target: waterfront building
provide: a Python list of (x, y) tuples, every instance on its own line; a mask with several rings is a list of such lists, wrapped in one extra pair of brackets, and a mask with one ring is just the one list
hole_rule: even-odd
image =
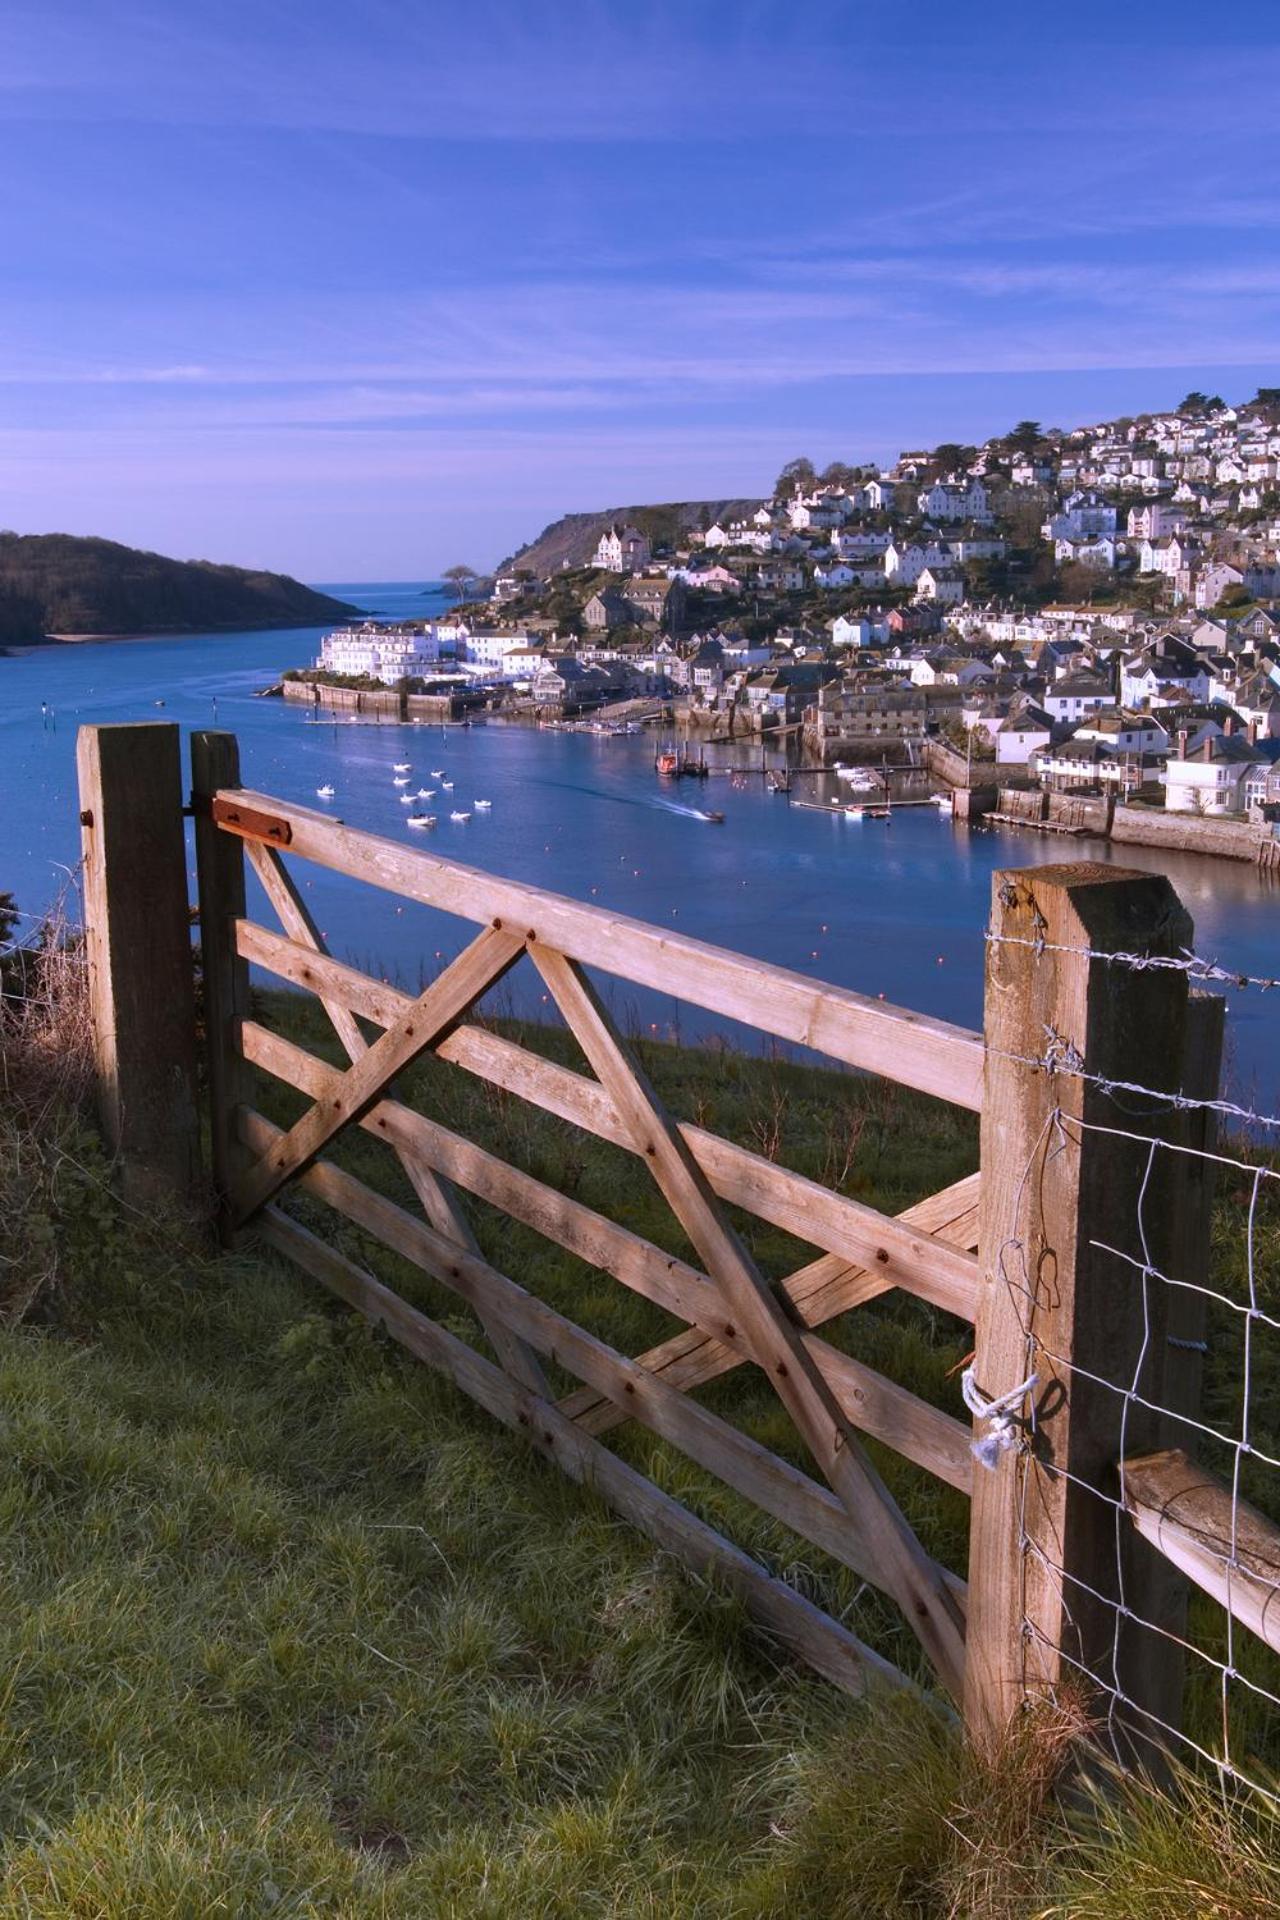
[(1245, 789), (1251, 777), (1265, 782), (1272, 760), (1254, 744), (1236, 735), (1222, 735), (1207, 739), (1193, 753), (1168, 759), (1165, 777), (1165, 805), (1167, 810), (1210, 816), (1245, 812), (1247, 805)]
[(435, 622), (421, 627), (382, 627), (372, 622), (336, 630), (323, 638), (315, 666), (322, 671), (353, 677), (374, 679), (390, 687), (407, 677), (426, 677), (435, 674), (446, 659), (451, 666), (457, 658), (458, 643), (456, 637), (447, 639)]

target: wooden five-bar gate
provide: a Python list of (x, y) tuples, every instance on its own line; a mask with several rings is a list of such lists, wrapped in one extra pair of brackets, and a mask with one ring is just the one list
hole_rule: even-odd
[[(1107, 969), (1107, 952), (1176, 953), (1189, 924), (1164, 879), (1107, 868), (1065, 866), (997, 876), (984, 1036), (343, 825), (340, 819), (242, 788), (235, 737), (203, 732), (191, 744), (213, 1177), (223, 1234), (250, 1230), (456, 1385), (687, 1566), (730, 1587), (778, 1640), (849, 1692), (905, 1680), (898, 1667), (618, 1456), (606, 1436), (636, 1420), (897, 1604), (939, 1682), (983, 1742), (996, 1742), (1019, 1705), (1071, 1669), (1117, 1659), (1113, 1597), (1126, 1571), (1174, 1628), (1185, 1600), (1180, 1575), (1133, 1529), (1117, 1569), (1112, 1508), (1100, 1520), (1079, 1489), (1108, 1488), (1122, 1444), (1132, 1456), (1169, 1444), (1161, 1417), (1091, 1388), (1087, 1360), (1152, 1352), (1145, 1407), (1192, 1406), (1197, 1380), (1150, 1331), (1151, 1302), (1117, 1287), (1096, 1248), (1134, 1237), (1134, 1194), (1151, 1192), (1143, 1257), (1171, 1276), (1205, 1267), (1209, 1201), (1203, 1161), (1171, 1152), (1153, 1173), (1150, 1139), (1205, 1143), (1205, 1114), (1171, 1106), (1124, 1122), (1127, 1140), (1095, 1131), (1120, 1082), (1216, 1090), (1221, 1003), (1189, 992), (1183, 972)], [(657, 989), (786, 1043), (981, 1114), (981, 1170), (893, 1218), (666, 1110), (591, 976)], [(182, 953), (186, 909), (175, 728), (85, 728), (80, 753), (90, 947), (101, 1033), (105, 1119), (126, 1165), (191, 1193), (191, 1153), (180, 1143), (192, 1072), (182, 1045), (155, 1057), (155, 1000), (190, 1011)], [(686, 1261), (404, 1103), (393, 1083), (427, 1053), (630, 1152), (637, 1180), (654, 1180), (696, 1257)], [(973, 1327), (972, 1377), (981, 1400), (1016, 1396), (979, 1463), (970, 1416), (931, 1404), (840, 1349), (821, 1329), (896, 1288)], [(329, 955), (294, 874), (303, 862), (470, 922), (470, 940), (419, 994), (401, 991)], [(679, 1319), (684, 1330), (638, 1356), (616, 1350), (481, 1255), (460, 1195), (489, 1203)], [(473, 1344), (417, 1308), (288, 1210), (300, 1189), (466, 1302), (488, 1341)], [(868, 1436), (972, 1498), (968, 1577), (932, 1557), (868, 1456)], [(482, 996), (527, 957), (591, 1068), (571, 1070), (470, 1016)], [(700, 1402), (696, 1389), (743, 1365), (770, 1382), (812, 1464), (804, 1472)], [(348, 1059), (339, 1069), (254, 1018), (250, 967), (318, 998)], [(1127, 1700), (1176, 1724), (1181, 1661), (1175, 1631), (1121, 1648)], [(338, 1166), (326, 1151), (348, 1127), (385, 1141), (420, 1203), (412, 1212)], [(778, 1283), (767, 1280), (731, 1222), (731, 1209), (755, 1216), (810, 1247), (813, 1256)], [(306, 1095), (303, 1117), (282, 1130), (254, 1107), (259, 1072)], [(249, 918), (245, 874), (256, 875), (277, 924)], [(120, 987), (129, 965), (146, 971), (145, 992)], [(580, 1383), (568, 1395), (549, 1384), (548, 1366)]]

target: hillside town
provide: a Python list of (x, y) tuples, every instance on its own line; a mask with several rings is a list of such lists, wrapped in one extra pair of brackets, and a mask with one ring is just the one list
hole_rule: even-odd
[(1280, 819), (1280, 389), (1263, 389), (1241, 406), (1192, 392), (1175, 411), (1058, 431), (1028, 420), (987, 444), (904, 451), (890, 469), (790, 461), (770, 497), (736, 515), (683, 526), (668, 509), (643, 509), (604, 524), (587, 553), (543, 571), (519, 555), (447, 618), (408, 627), (368, 623), (327, 635), (315, 667), (295, 675), (293, 690), (399, 688), (561, 721), (645, 699), (670, 701), (678, 718), (706, 738), (794, 740), (819, 765), (870, 760), (933, 743), (996, 782), (1262, 823)]

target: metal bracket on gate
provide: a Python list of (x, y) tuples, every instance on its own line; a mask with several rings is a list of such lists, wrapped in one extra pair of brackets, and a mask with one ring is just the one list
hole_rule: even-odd
[(289, 821), (278, 816), (215, 796), (210, 811), (212, 820), (216, 825), (236, 833), (239, 837), (278, 846), (288, 846), (292, 839), (292, 829)]

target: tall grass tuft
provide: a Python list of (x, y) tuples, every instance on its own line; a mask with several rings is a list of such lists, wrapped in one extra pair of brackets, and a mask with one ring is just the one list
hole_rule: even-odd
[(103, 1155), (85, 1116), (93, 1070), (86, 952), (83, 937), (70, 914), (71, 883), (23, 937), (15, 937), (21, 919), (9, 895), (0, 895), (0, 1320), (19, 1321), (55, 1291), (64, 1272), (67, 1222), (75, 1219), (88, 1231), (104, 1223)]

